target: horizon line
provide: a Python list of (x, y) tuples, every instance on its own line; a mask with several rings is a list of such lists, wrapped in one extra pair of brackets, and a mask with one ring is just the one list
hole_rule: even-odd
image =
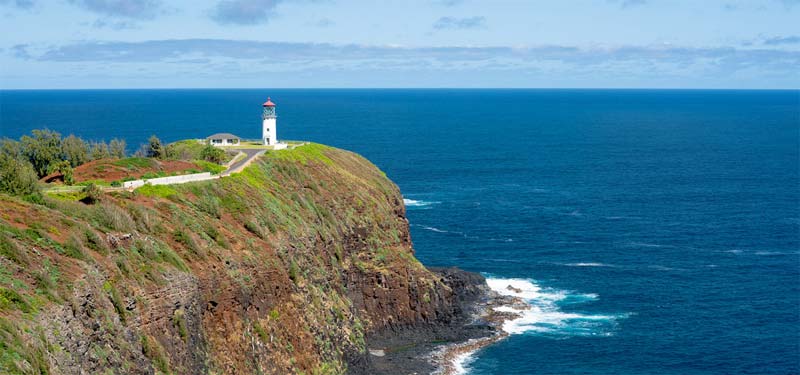
[(88, 88), (0, 88), (0, 91), (86, 91), (109, 90), (140, 90), (144, 91), (169, 90), (281, 90), (461, 90), (465, 91), (474, 90), (564, 90), (608, 90), (631, 91), (639, 90), (658, 91), (800, 91), (800, 88), (689, 88), (674, 87), (670, 88), (656, 87), (265, 87), (261, 88), (243, 87), (147, 87), (139, 88), (135, 87), (119, 88), (92, 87)]

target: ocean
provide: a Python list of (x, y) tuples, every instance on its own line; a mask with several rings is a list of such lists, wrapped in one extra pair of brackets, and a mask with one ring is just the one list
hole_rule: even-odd
[(511, 337), (462, 359), (463, 372), (475, 374), (800, 374), (800, 91), (605, 90), (262, 90), (150, 90), (0, 91), (0, 136), (16, 138), (35, 128), (47, 128), (92, 139), (125, 138), (131, 151), (153, 133), (165, 141), (203, 137), (218, 132), (230, 132), (245, 138), (259, 138), (261, 104), (269, 95), (277, 105), (279, 139), (314, 141), (354, 151), (370, 159), (400, 186), (405, 198), (417, 256), (426, 266), (456, 266), (486, 275), (492, 288), (509, 293), (508, 284), (519, 289), (532, 308), (505, 326)]

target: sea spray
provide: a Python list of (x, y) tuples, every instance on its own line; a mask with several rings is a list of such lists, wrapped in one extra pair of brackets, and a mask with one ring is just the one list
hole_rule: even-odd
[(529, 279), (487, 277), (487, 283), (491, 289), (501, 295), (520, 298), (528, 304), (522, 308), (518, 306), (508, 305), (496, 307), (494, 311), (519, 314), (518, 318), (504, 321), (502, 329), (509, 334), (519, 334), (530, 333), (554, 336), (608, 336), (612, 334), (617, 324), (617, 320), (627, 317), (629, 314), (593, 314), (566, 312), (560, 308), (565, 305), (590, 302), (599, 299), (598, 294), (583, 294), (548, 288), (544, 288)]

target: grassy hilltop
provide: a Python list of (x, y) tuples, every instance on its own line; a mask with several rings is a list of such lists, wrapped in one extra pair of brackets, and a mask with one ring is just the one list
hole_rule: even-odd
[(347, 365), (366, 359), (366, 335), (375, 331), (444, 320), (453, 315), (453, 292), (415, 259), (400, 191), (378, 168), (354, 153), (311, 143), (293, 150), (270, 151), (239, 174), (213, 181), (164, 186), (146, 186), (133, 192), (93, 193), (93, 199), (80, 201), (31, 193), (14, 196), (0, 192), (0, 372), (7, 373), (272, 373), (326, 374), (347, 372)]

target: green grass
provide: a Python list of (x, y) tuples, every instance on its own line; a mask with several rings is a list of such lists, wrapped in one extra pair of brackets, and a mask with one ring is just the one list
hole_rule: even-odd
[(59, 191), (44, 191), (44, 194), (47, 194), (48, 197), (64, 201), (79, 201), (86, 198), (86, 193), (81, 190), (77, 191)]
[(133, 170), (143, 168), (147, 168), (152, 167), (154, 163), (152, 159), (139, 157), (130, 157), (128, 158), (120, 159), (113, 162), (112, 164), (118, 166), (124, 167), (130, 170)]
[(331, 147), (315, 143), (311, 143), (297, 147), (293, 149), (287, 149), (269, 152), (266, 154), (270, 157), (275, 159), (299, 162), (306, 166), (311, 161), (318, 161), (330, 166), (334, 166), (334, 162), (324, 153)]
[(76, 186), (87, 186), (92, 184), (102, 186), (110, 186), (110, 183), (106, 181), (102, 180), (89, 180), (85, 181), (81, 181), (73, 185)]
[(280, 315), (279, 311), (276, 309), (272, 309), (269, 313), (269, 315), (270, 319), (274, 321), (279, 319)]
[(13, 323), (5, 318), (0, 318), (0, 373), (5, 374), (48, 374), (50, 372), (43, 348), (38, 345), (34, 346), (33, 340), (26, 340), (16, 322)]
[(226, 167), (211, 162), (200, 160), (193, 160), (193, 163), (197, 164), (205, 172), (209, 172), (213, 174), (218, 174), (226, 170)]
[(113, 305), (115, 310), (119, 316), (121, 322), (125, 324), (126, 318), (126, 312), (123, 299), (116, 288), (112, 285), (110, 281), (106, 281), (102, 286), (102, 288), (108, 295)]
[(134, 191), (148, 197), (155, 197), (168, 198), (179, 193), (176, 190), (168, 185), (145, 185), (137, 189)]

